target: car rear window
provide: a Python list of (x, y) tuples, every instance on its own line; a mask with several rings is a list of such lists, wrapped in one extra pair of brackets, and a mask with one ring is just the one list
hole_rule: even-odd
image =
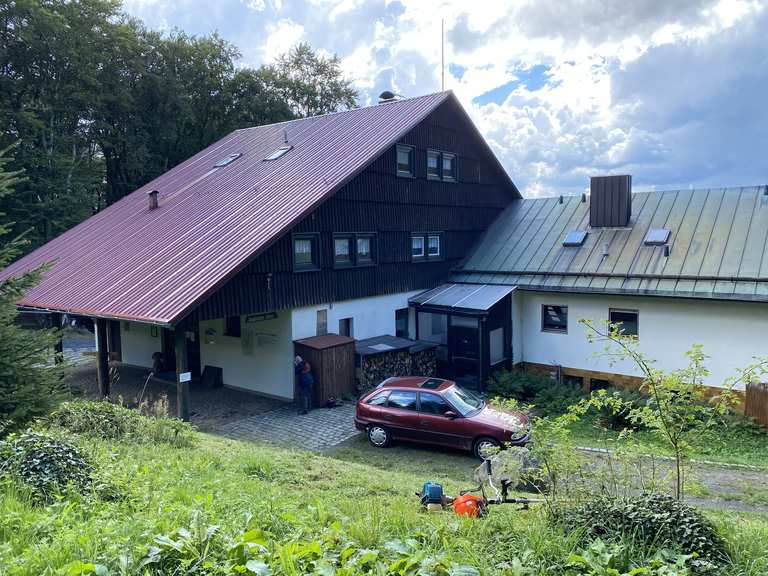
[(366, 401), (366, 404), (371, 405), (382, 405), (386, 404), (389, 394), (390, 390), (385, 390), (373, 396)]
[(416, 391), (399, 391), (395, 390), (390, 393), (388, 401), (388, 407), (397, 408), (407, 410), (416, 410)]

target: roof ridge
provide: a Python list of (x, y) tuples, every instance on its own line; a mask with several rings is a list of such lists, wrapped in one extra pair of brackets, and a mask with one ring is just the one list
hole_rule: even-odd
[(353, 108), (325, 113), (312, 116), (302, 117), (267, 124), (263, 124), (236, 129), (233, 132), (252, 130), (285, 124), (294, 123), (308, 120), (349, 113), (373, 108), (387, 104), (395, 104), (433, 97), (442, 94), (447, 95), (453, 95), (453, 91), (449, 89), (442, 91), (438, 91), (426, 94), (385, 102), (387, 103), (379, 103)]
[[(747, 188), (764, 189), (768, 188), (768, 184), (755, 184), (751, 185), (738, 185), (716, 186), (703, 187), (683, 188), (674, 188), (654, 190), (633, 190), (631, 194), (675, 193), (686, 192), (701, 192), (715, 190), (723, 190), (727, 191), (740, 190)], [(561, 197), (567, 198), (578, 197), (587, 192), (585, 190), (577, 193), (567, 193), (537, 196), (523, 197), (522, 200), (544, 200)]]

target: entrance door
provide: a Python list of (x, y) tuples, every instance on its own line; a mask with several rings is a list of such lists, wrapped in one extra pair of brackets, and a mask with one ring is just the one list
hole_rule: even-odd
[(480, 340), (479, 321), (478, 317), (450, 316), (449, 339), (449, 347), (454, 374), (454, 380), (462, 386), (477, 389), (479, 385)]

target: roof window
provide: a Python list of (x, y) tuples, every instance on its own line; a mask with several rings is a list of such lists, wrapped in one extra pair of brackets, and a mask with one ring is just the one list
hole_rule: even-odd
[(263, 160), (266, 161), (272, 161), (278, 159), (284, 155), (294, 147), (288, 144), (284, 144), (265, 157)]
[(568, 247), (577, 247), (583, 245), (584, 242), (588, 234), (586, 230), (578, 230), (578, 229), (569, 232), (563, 241), (563, 246)]
[(644, 244), (648, 246), (659, 246), (667, 244), (671, 233), (669, 229), (650, 229), (646, 235), (644, 240)]
[(233, 153), (221, 159), (214, 164), (214, 168), (220, 168), (226, 166), (242, 156), (242, 153)]

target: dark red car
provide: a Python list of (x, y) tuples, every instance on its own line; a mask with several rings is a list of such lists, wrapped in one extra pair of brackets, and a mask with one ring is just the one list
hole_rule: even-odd
[(504, 444), (523, 445), (529, 441), (530, 432), (526, 417), (518, 412), (506, 412), (492, 406), (473, 393), (462, 388), (452, 381), (437, 378), (415, 377), (388, 378), (371, 392), (363, 396), (357, 403), (355, 422), (357, 428), (366, 432), (371, 443), (377, 447), (386, 447), (394, 440), (412, 441), (470, 450), (479, 458), (487, 457)]

